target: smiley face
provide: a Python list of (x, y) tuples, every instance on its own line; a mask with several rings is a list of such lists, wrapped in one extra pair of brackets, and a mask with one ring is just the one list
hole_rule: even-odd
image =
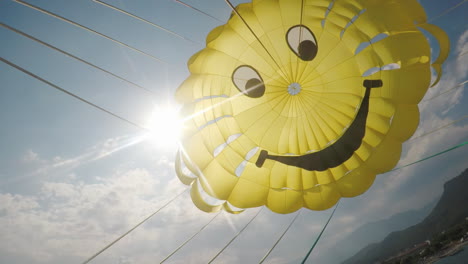
[[(262, 167), (266, 159), (277, 161), (292, 166), (311, 171), (324, 171), (328, 169), (336, 167), (348, 160), (360, 146), (364, 137), (366, 124), (369, 108), (369, 101), (371, 88), (382, 87), (382, 80), (364, 80), (363, 85), (366, 89), (363, 98), (353, 122), (348, 127), (342, 135), (332, 144), (319, 151), (297, 156), (273, 155), (269, 155), (267, 150), (261, 150), (260, 154), (256, 163), (257, 167)], [(297, 57), (303, 61), (311, 61), (316, 57), (318, 50), (317, 40), (311, 30), (302, 25), (297, 25), (292, 27), (287, 31), (286, 40), (290, 49)], [(242, 65), (234, 70), (232, 77), (233, 83), (239, 91), (251, 98), (257, 98), (262, 97), (265, 93), (266, 87), (263, 80), (258, 72), (252, 66)], [(302, 90), (300, 82), (294, 82), (287, 86), (287, 92), (292, 96), (297, 96)]]
[[(192, 200), (201, 210), (214, 211), (222, 208), (232, 212), (233, 207), (246, 208), (265, 205), (277, 213), (289, 213), (304, 207), (315, 210), (328, 209), (341, 198), (359, 195), (370, 187), (376, 174), (389, 170), (398, 162), (402, 142), (412, 135), (417, 126), (419, 115), (417, 104), (427, 90), (430, 81), (429, 46), (425, 37), (414, 25), (414, 16), (421, 16), (421, 9), (405, 12), (384, 0), (364, 3), (349, 0), (324, 2), (295, 0), (265, 0), (239, 5), (227, 24), (214, 29), (207, 37), (207, 47), (192, 57), (188, 63), (191, 74), (178, 90), (176, 97), (184, 104), (183, 113), (187, 119), (181, 150), (175, 163), (179, 178), (185, 183), (192, 184)], [(205, 194), (225, 202), (220, 205), (212, 205), (202, 198)], [(408, 6), (414, 6), (417, 1), (409, 1)], [(395, 17), (392, 12), (400, 14)]]

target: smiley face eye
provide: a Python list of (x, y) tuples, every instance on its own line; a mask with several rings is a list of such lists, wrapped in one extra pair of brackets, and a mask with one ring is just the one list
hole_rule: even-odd
[(314, 35), (310, 29), (302, 25), (297, 25), (290, 28), (287, 33), (286, 39), (288, 44), (290, 48), (298, 57), (304, 61), (310, 61), (314, 59), (318, 51), (318, 47), (316, 39)]
[(239, 67), (234, 71), (232, 76), (232, 80), (234, 84), (239, 91), (243, 93), (247, 96), (253, 98), (258, 98), (264, 95), (265, 91), (265, 86), (263, 81), (259, 73), (253, 68), (246, 65), (244, 65)]

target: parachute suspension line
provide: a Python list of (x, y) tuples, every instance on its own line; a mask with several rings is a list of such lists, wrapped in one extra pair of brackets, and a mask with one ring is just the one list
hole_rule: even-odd
[(331, 220), (334, 215), (335, 212), (338, 207), (340, 201), (339, 199), (335, 207), (326, 223), (310, 249), (302, 261), (301, 264), (304, 264), (307, 260), (310, 255), (315, 247), (319, 241), (321, 237)]
[(390, 171), (394, 171), (413, 165), (419, 163), (423, 161), (431, 159), (435, 157), (446, 153), (464, 146), (468, 144), (468, 140), (464, 142), (459, 144), (445, 150), (432, 155), (421, 159), (414, 162), (408, 163), (410, 164), (403, 165), (392, 170)]
[(10, 30), (14, 32), (32, 40), (52, 49), (72, 58), (88, 65), (92, 67), (115, 77), (133, 86), (141, 89), (153, 95), (154, 95), (154, 92), (129, 80), (122, 77), (104, 69), (98, 66), (78, 57), (59, 48), (47, 43), (40, 40), (28, 34), (10, 26), (0, 23), (0, 27), (1, 26)]
[[(446, 90), (437, 95), (435, 95), (435, 96), (428, 99), (422, 101), (421, 103), (424, 103), (432, 100), (438, 97), (447, 93), (451, 92), (460, 87), (464, 87), (464, 84), (468, 83), (468, 80), (466, 80), (462, 82), (453, 87)], [(460, 55), (459, 57), (461, 57)]]
[(19, 66), (1, 57), (0, 58), (1, 61), (20, 71), (56, 89), (81, 101), (99, 110), (119, 119), (139, 129), (146, 131), (148, 131), (148, 129), (138, 124), (105, 109), (79, 96), (60, 87), (38, 76)]
[(73, 25), (85, 30), (91, 32), (107, 39), (113, 42), (130, 49), (146, 56), (160, 63), (168, 64), (165, 61), (141, 50), (124, 43), (117, 40), (111, 37), (96, 31), (90, 28), (76, 22), (70, 20), (41, 8), (21, 0), (12, 0), (15, 2), (25, 6), (33, 9), (42, 13), (53, 17)]
[(204, 15), (214, 19), (218, 21), (219, 22), (224, 23), (224, 21), (222, 21), (222, 20), (215, 17), (199, 9), (186, 3), (179, 0), (172, 0), (175, 2), (182, 5), (192, 9)]
[(277, 245), (282, 239), (284, 236), (289, 230), (301, 213), (303, 211), (299, 211), (296, 215), (292, 220), (288, 226), (277, 240), (272, 247), (264, 256), (260, 261), (259, 264), (263, 263), (268, 257)]
[[(304, 0), (301, 0), (300, 18), (300, 26), (299, 37), (298, 35), (299, 40), (298, 43), (300, 43), (302, 42), (303, 26), (304, 5)], [(294, 79), (294, 82), (298, 82), (299, 80), (299, 68), (300, 60), (297, 56), (296, 59), (296, 69), (295, 73), (296, 75)]]
[(181, 39), (194, 44), (199, 44), (199, 45), (203, 44), (193, 40), (192, 40), (181, 35), (164, 27), (163, 27), (152, 22), (141, 17), (126, 11), (115, 6), (104, 2), (99, 0), (91, 0), (94, 2), (98, 4), (100, 4), (104, 6), (119, 12), (136, 19), (148, 24), (156, 28), (165, 32), (173, 35)]
[(183, 194), (187, 192), (190, 189), (186, 189), (180, 193), (166, 203), (165, 204), (150, 215), (137, 224), (132, 228), (122, 235), (116, 239), (99, 251), (89, 258), (83, 262), (83, 264), (87, 264), (88, 263), (102, 253), (113, 245), (120, 240), (137, 228), (155, 215), (166, 207)]
[(242, 233), (253, 221), (260, 213), (263, 209), (263, 206), (261, 209), (257, 211), (257, 212), (249, 221), (234, 237), (218, 252), (208, 263), (209, 264), (211, 264), (226, 248)]
[(451, 12), (462, 5), (463, 4), (467, 2), (468, 0), (464, 0), (460, 2), (452, 7), (448, 8), (438, 15), (429, 19), (427, 22), (428, 23), (432, 22), (432, 21), (437, 19)]
[(229, 0), (225, 0), (225, 2), (229, 5), (232, 10), (242, 21), (249, 30), (257, 40), (262, 47), (266, 52), (275, 64), (280, 72), (284, 75), (284, 78), (287, 82), (288, 80), (288, 76), (283, 70), (263, 43), (247, 22), (236, 9)]
[(461, 117), (461, 118), (448, 123), (435, 129), (425, 133), (421, 135), (419, 135), (415, 137), (408, 140), (407, 142), (410, 142), (417, 139), (427, 136), (440, 130), (451, 126), (464, 120), (464, 119), (468, 118), (468, 115), (465, 115)]
[[(448, 149), (430, 156), (403, 166), (396, 168), (390, 171), (395, 171), (415, 164), (443, 154), (468, 144), (468, 142), (464, 142), (460, 144)], [(259, 264), (263, 263), (276, 246), (287, 232), (296, 220), (300, 213), (300, 211), (294, 218), (289, 225), (273, 246), (261, 260)], [(330, 217), (310, 250), (309, 251), (306, 256), (300, 264), (304, 264), (318, 242), (320, 238), (327, 226), (334, 214), (338, 206), (338, 202)], [(468, 116), (464, 116), (463, 118), (458, 120), (459, 121), (468, 117)], [(425, 134), (418, 137), (422, 137), (428, 134), (428, 133)], [(456, 123), (452, 121), (449, 125), (453, 123)], [(437, 129), (438, 130), (442, 128)], [(444, 126), (445, 127), (448, 125)]]
[(210, 221), (203, 226), (195, 233), (178, 247), (171, 253), (165, 258), (160, 262), (160, 264), (164, 263), (167, 260), (180, 250), (183, 247), (188, 243), (195, 237), (199, 234), (210, 224), (220, 215), (222, 211), (219, 211), (214, 217), (210, 219)]

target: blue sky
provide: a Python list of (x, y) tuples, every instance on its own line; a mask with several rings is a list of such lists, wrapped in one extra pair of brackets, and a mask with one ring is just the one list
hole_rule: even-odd
[[(64, 94), (4, 63), (0, 63), (0, 257), (1, 263), (80, 263), (186, 188), (176, 179), (173, 168), (176, 146), (163, 147), (138, 141), (142, 134), (139, 129)], [(138, 123), (145, 123), (154, 106), (173, 102), (173, 95), (177, 87), (188, 75), (186, 63), (190, 56), (202, 48), (207, 32), (222, 23), (170, 0), (136, 1), (110, 0), (106, 2), (135, 14), (185, 37), (187, 41), (92, 1), (84, 0), (76, 1), (42, 0), (29, 2), (153, 55), (164, 62), (159, 62), (131, 49), (10, 0), (0, 0), (0, 22), (24, 32), (151, 90), (156, 96), (24, 37), (4, 27), (0, 27), (0, 56), (39, 76), (123, 117)], [(366, 223), (384, 219), (396, 213), (421, 208), (439, 197), (443, 189), (443, 183), (468, 167), (468, 147), (463, 147), (428, 161), (378, 176), (373, 186), (362, 196), (343, 200), (323, 238), (311, 256), (310, 263), (325, 262), (338, 238)], [(445, 75), (437, 86), (430, 89), (420, 106), (421, 122), (415, 137), (455, 121), (462, 120), (440, 131), (406, 142), (400, 165), (404, 165), (468, 140), (466, 83), (447, 93), (443, 92), (466, 81), (468, 73), (467, 56), (460, 56), (468, 51), (467, 3), (447, 14), (443, 11), (463, 1), (459, 0), (421, 0), (429, 19), (447, 32), (451, 40), (451, 53), (444, 67)], [(199, 211), (193, 206), (189, 196), (184, 194), (152, 219), (98, 257), (95, 263), (153, 263), (161, 260), (214, 216)], [(258, 262), (295, 215), (277, 215), (264, 208), (255, 220), (218, 259), (218, 263)], [(221, 214), (198, 236), (167, 263), (204, 263), (217, 253), (251, 218), (260, 209), (252, 209), (240, 215)], [(293, 226), (270, 256), (267, 263), (291, 263), (305, 255), (331, 211), (317, 212), (304, 210)], [(185, 1), (226, 22), (231, 10), (222, 0), (198, 1)]]

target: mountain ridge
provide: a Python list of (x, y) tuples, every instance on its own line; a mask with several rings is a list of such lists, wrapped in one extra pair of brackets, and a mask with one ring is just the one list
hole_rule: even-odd
[(343, 264), (377, 263), (395, 254), (399, 251), (406, 248), (429, 239), (433, 236), (458, 223), (468, 216), (468, 192), (466, 192), (466, 186), (468, 186), (468, 169), (466, 169), (460, 175), (448, 181), (444, 185), (444, 190), (439, 200), (436, 205), (427, 217), (419, 223), (402, 230), (390, 233), (385, 239), (380, 242), (371, 244), (365, 247), (349, 259), (343, 262)]

